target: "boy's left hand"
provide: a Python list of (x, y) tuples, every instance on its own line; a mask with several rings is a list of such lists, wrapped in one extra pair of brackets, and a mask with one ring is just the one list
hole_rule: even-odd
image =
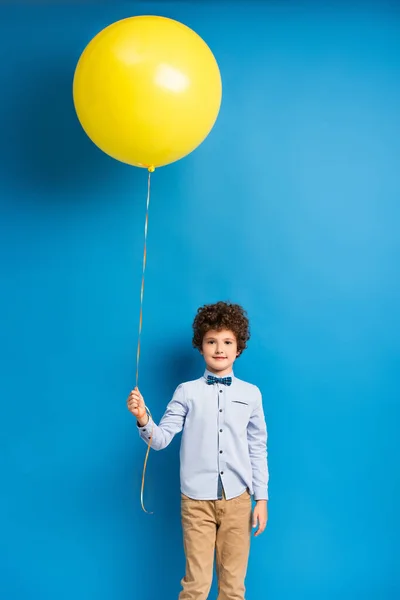
[(256, 502), (255, 507), (253, 511), (253, 528), (256, 528), (258, 524), (258, 528), (254, 535), (256, 537), (263, 533), (266, 527), (268, 519), (268, 509), (266, 500), (260, 500)]

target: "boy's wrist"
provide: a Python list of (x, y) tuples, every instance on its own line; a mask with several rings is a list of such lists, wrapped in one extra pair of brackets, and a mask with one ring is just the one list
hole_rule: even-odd
[(149, 422), (149, 415), (146, 413), (142, 418), (138, 418), (137, 421), (138, 426), (141, 428), (146, 426)]

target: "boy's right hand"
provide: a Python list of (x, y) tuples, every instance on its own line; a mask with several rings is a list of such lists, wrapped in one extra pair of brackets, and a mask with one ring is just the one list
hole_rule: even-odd
[(145, 405), (143, 397), (136, 386), (130, 393), (127, 400), (127, 405), (128, 409), (136, 418), (140, 426), (145, 426), (148, 422), (149, 418), (147, 414)]

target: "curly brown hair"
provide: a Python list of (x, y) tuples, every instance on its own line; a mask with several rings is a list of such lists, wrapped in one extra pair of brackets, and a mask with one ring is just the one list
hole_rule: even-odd
[(247, 342), (250, 337), (249, 321), (246, 312), (240, 305), (228, 302), (221, 301), (214, 304), (205, 305), (199, 308), (193, 322), (193, 338), (192, 342), (194, 347), (200, 350), (202, 349), (203, 338), (207, 331), (214, 330), (219, 331), (225, 329), (230, 330), (236, 335), (238, 355), (240, 355), (247, 346)]

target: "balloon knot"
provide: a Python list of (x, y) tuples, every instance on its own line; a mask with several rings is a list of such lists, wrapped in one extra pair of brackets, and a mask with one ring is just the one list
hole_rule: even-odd
[(152, 173), (155, 171), (155, 167), (153, 165), (149, 167), (148, 166), (148, 170), (151, 174)]

